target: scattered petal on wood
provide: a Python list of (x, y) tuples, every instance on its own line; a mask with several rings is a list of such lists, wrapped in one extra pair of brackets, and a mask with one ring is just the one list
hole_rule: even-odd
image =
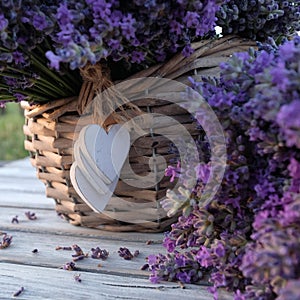
[(72, 247), (65, 247), (57, 246), (55, 250), (64, 250), (71, 251), (72, 249)]
[(91, 248), (91, 253), (92, 251), (91, 257), (94, 259), (99, 259), (106, 260), (109, 255), (109, 253), (106, 249), (102, 249), (98, 247), (94, 248)]
[(65, 264), (60, 268), (68, 271), (72, 271), (76, 270), (76, 267), (74, 262), (69, 262)]
[(71, 256), (73, 257), (84, 256), (84, 252), (82, 250), (78, 245), (74, 244), (72, 247), (72, 248), (75, 252), (76, 253)]
[(148, 270), (149, 268), (149, 264), (145, 263), (147, 264), (145, 264), (139, 269), (144, 270)]
[(120, 257), (122, 257), (126, 260), (130, 260), (134, 257), (138, 256), (139, 254), (139, 250), (136, 250), (133, 255), (128, 248), (124, 247), (120, 247), (118, 251)]
[(36, 220), (37, 218), (34, 212), (27, 211), (26, 213), (25, 211), (25, 216), (30, 220)]
[(80, 256), (75, 256), (73, 259), (74, 263), (75, 262), (83, 259), (87, 256), (83, 255), (78, 255)]
[(19, 222), (17, 214), (16, 216), (12, 218), (11, 223), (14, 223), (18, 224)]
[(12, 236), (10, 236), (6, 234), (4, 234), (4, 235), (1, 242), (0, 243), (0, 249), (2, 249), (6, 248), (10, 246), (12, 240)]
[(19, 290), (14, 293), (13, 292), (13, 297), (19, 297), (17, 296), (21, 295), (21, 293), (25, 290), (24, 287), (21, 287)]
[(74, 277), (75, 281), (80, 282), (83, 280), (80, 278), (81, 274), (75, 274)]

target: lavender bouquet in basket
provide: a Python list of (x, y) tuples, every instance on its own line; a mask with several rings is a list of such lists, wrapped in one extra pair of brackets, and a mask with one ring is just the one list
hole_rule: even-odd
[(0, 13), (0, 87), (1, 91), (0, 102), (24, 100), (43, 102), (63, 97), (76, 95), (81, 82), (78, 70), (89, 63), (94, 64), (100, 61), (105, 61), (109, 66), (115, 78), (121, 78), (133, 72), (165, 60), (176, 52), (181, 51), (186, 57), (192, 53), (191, 42), (206, 35), (215, 28), (215, 13), (219, 7), (216, 1), (115, 1), (93, 0), (65, 1), (46, 1), (32, 0), (12, 1), (2, 1)]
[(94, 64), (100, 61), (107, 63), (114, 79), (122, 79), (137, 71), (166, 60), (176, 52), (181, 52), (185, 57), (192, 53), (191, 43), (196, 40), (215, 38), (214, 30), (216, 23), (223, 28), (223, 34), (236, 33), (249, 38), (276, 36), (295, 30), (299, 24), (299, 1), (229, 1), (211, 0), (193, 1), (179, 0), (117, 1), (94, 0), (64, 1), (50, 0), (46, 1), (34, 0), (10, 0), (1, 2), (0, 11), (0, 85), (1, 93), (0, 100), (1, 106), (7, 101), (18, 101), (26, 99), (28, 101), (45, 102), (64, 97), (77, 95), (81, 84), (79, 70), (89, 63)]

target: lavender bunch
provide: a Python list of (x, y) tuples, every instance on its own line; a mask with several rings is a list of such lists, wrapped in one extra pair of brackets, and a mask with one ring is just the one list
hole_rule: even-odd
[[(212, 291), (217, 295), (217, 288), (221, 286), (236, 292), (235, 299), (275, 299), (277, 295), (294, 293), (294, 286), (289, 293), (289, 281), (299, 280), (300, 234), (298, 206), (300, 194), (300, 157), (299, 136), (300, 98), (299, 81), (300, 37), (295, 37), (292, 41), (288, 41), (278, 47), (274, 42), (266, 45), (261, 45), (260, 51), (249, 50), (249, 52), (236, 54), (226, 63), (221, 66), (222, 70), (220, 79), (206, 79), (202, 82), (192, 81), (194, 89), (204, 97), (215, 111), (224, 129), (227, 142), (228, 166), (220, 189), (212, 202), (207, 207), (202, 207), (200, 202), (192, 207), (192, 211), (189, 215), (180, 217), (164, 240), (164, 245), (173, 256), (180, 249), (185, 249), (185, 253), (194, 254), (194, 260), (200, 264), (202, 271), (210, 274), (210, 280), (213, 284)], [(177, 267), (170, 265), (170, 259), (161, 256), (159, 262), (150, 266), (152, 273), (151, 277), (172, 280), (176, 277)], [(201, 198), (202, 184), (205, 179), (204, 172), (199, 172), (198, 179), (199, 195), (193, 199)], [(176, 176), (189, 176), (189, 174), (176, 170)], [(197, 99), (193, 98), (193, 106)], [(160, 275), (163, 268), (164, 276)], [(199, 117), (203, 114), (200, 110)]]
[(204, 36), (214, 29), (216, 12), (219, 7), (216, 0), (194, 1), (164, 1), (160, 0), (146, 1), (119, 1), (91, 0), (67, 1), (49, 0), (45, 1), (35, 0), (26, 0), (14, 1), (2, 1), (0, 8), (0, 87), (1, 91), (0, 106), (7, 101), (19, 101), (25, 99), (29, 101), (47, 101), (61, 97), (65, 97), (77, 95), (81, 82), (78, 70), (89, 63), (94, 64), (100, 61), (105, 61), (111, 70), (113, 79), (119, 79), (140, 69), (165, 60), (176, 52), (182, 51), (183, 55), (188, 56), (192, 53), (191, 42)]
[(255, 40), (265, 41), (269, 37), (276, 38), (282, 36), (286, 36), (300, 29), (300, 0), (292, 1), (256, 0), (227, 0), (221, 7), (217, 14), (218, 19), (217, 23), (222, 29), (224, 34), (237, 34), (241, 36)]
[(124, 60), (130, 63), (147, 65), (159, 61), (164, 61), (167, 56), (183, 48), (183, 55), (190, 55), (192, 51), (190, 44), (196, 38), (204, 35), (214, 29), (216, 12), (218, 8), (216, 1), (163, 1), (159, 0), (147, 1), (98, 1), (89, 0), (85, 1), (68, 1), (61, 4), (53, 11), (56, 18), (51, 36), (55, 46), (55, 54), (52, 50), (46, 54), (50, 61), (52, 66), (58, 69), (61, 61), (69, 64), (71, 69), (82, 67), (88, 62), (94, 63), (103, 58), (111, 57), (115, 61)]
[(67, 68), (63, 66), (60, 73), (53, 72), (48, 66), (47, 60), (45, 56), (45, 50), (49, 49), (53, 49), (49, 35), (53, 26), (53, 21), (51, 17), (52, 0), (48, 2), (35, 0), (36, 1), (23, 0), (21, 1), (5, 1), (1, 3), (0, 18), (0, 106), (2, 106), (8, 101), (20, 101), (24, 100), (35, 101), (47, 101), (58, 98), (71, 96), (78, 92), (78, 85), (79, 73), (67, 73)]

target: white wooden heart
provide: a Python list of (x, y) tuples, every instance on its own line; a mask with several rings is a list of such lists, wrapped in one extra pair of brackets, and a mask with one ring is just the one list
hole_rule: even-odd
[(72, 184), (77, 192), (88, 205), (94, 210), (101, 213), (105, 208), (111, 197), (116, 187), (119, 177), (121, 169), (128, 155), (130, 147), (130, 136), (128, 131), (122, 126), (118, 124), (112, 125), (108, 133), (104, 129), (97, 125), (93, 124), (83, 128), (77, 141), (74, 146), (74, 162), (71, 168), (70, 175)]
[(102, 170), (97, 167), (96, 162), (96, 144), (98, 143), (102, 144), (104, 143), (99, 140), (100, 131), (104, 131), (106, 135), (106, 133), (100, 126), (96, 125), (88, 125), (90, 126), (85, 126), (80, 132), (78, 139), (76, 142), (77, 143), (80, 150), (85, 157), (90, 166), (93, 168), (98, 177), (102, 179), (106, 184), (110, 184), (111, 183), (113, 179), (109, 178)]
[(75, 162), (76, 161), (77, 165), (85, 176), (86, 178), (98, 193), (103, 194), (109, 191), (106, 183), (102, 180), (102, 178), (98, 176), (95, 172), (94, 168), (90, 166), (90, 165), (79, 146), (78, 140), (74, 145), (74, 153), (73, 151), (74, 157)]

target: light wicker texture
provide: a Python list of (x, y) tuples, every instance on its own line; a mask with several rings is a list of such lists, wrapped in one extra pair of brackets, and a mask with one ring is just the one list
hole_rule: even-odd
[[(165, 176), (159, 183), (149, 189), (140, 189), (129, 186), (120, 179), (114, 194), (127, 200), (126, 205), (112, 197), (106, 210), (110, 213), (96, 213), (77, 195), (71, 183), (69, 171), (73, 161), (73, 145), (81, 126), (93, 123), (92, 116), (80, 116), (82, 109), (78, 108), (78, 97), (71, 97), (66, 99), (62, 99), (41, 105), (30, 105), (26, 103), (22, 103), (25, 113), (26, 122), (24, 126), (25, 139), (25, 148), (30, 152), (31, 162), (37, 171), (37, 177), (45, 183), (47, 196), (55, 200), (57, 213), (66, 218), (71, 224), (97, 228), (114, 231), (134, 231), (149, 232), (164, 231), (176, 220), (176, 216), (168, 218), (161, 207), (159, 199), (163, 198), (168, 188), (173, 186)], [(175, 56), (166, 63), (157, 65), (136, 74), (129, 78), (152, 77), (162, 77), (178, 81), (185, 84), (189, 84), (188, 76), (201, 80), (202, 76), (216, 76), (219, 72), (219, 64), (227, 60), (230, 55), (234, 52), (244, 51), (255, 45), (251, 42), (234, 36), (229, 36), (219, 39), (199, 42), (192, 44), (195, 51), (190, 57), (186, 58), (179, 54)], [(139, 175), (146, 175), (149, 171), (149, 159), (159, 154), (163, 156), (171, 164), (175, 154), (170, 154), (170, 141), (159, 135), (155, 135), (152, 130), (149, 134), (137, 140), (131, 148), (129, 156), (132, 169)], [(175, 104), (145, 98), (137, 102), (139, 108), (143, 111), (168, 115), (181, 123), (195, 138), (198, 134), (198, 130), (190, 115), (183, 109)], [(138, 223), (122, 222), (118, 220), (135, 220), (138, 216), (142, 219), (151, 219), (152, 221)], [(157, 124), (167, 129), (168, 124)], [(169, 124), (170, 132), (172, 133), (172, 124)], [(126, 170), (122, 170), (122, 175), (126, 174)], [(163, 168), (158, 163), (157, 168)], [(80, 126), (77, 125), (80, 118)]]

